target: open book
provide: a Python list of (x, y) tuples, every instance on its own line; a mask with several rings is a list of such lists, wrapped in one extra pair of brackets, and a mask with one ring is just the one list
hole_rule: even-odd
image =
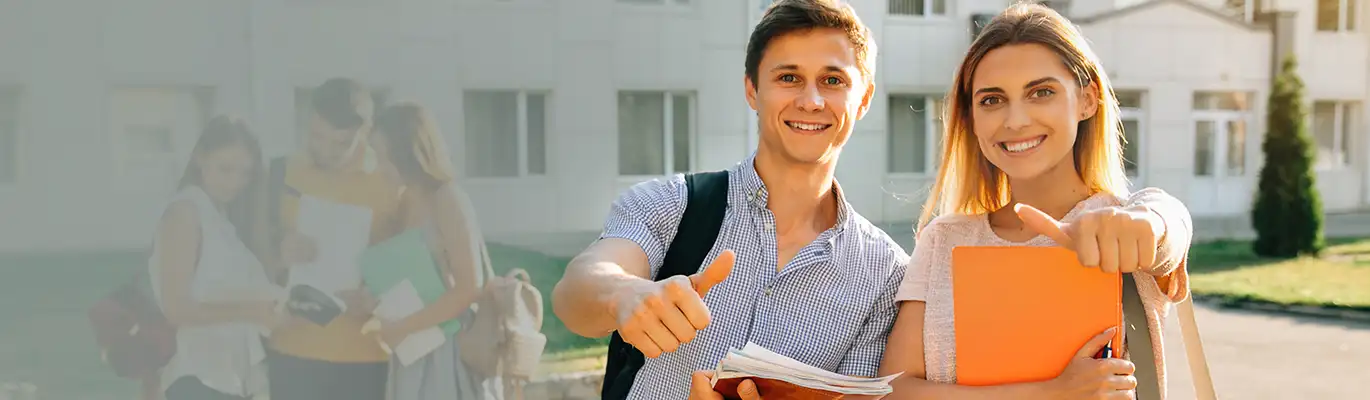
[(330, 323), (345, 310), (345, 303), (333, 295), (327, 293), (313, 286), (302, 284), (298, 284), (288, 287), (288, 298), (284, 304), (291, 314), (302, 317), (320, 326), (326, 326)]
[(749, 342), (741, 351), (734, 348), (720, 361), (711, 383), (715, 390), (730, 399), (740, 398), (737, 392), (738, 386), (743, 380), (751, 379), (763, 397), (803, 400), (840, 399), (845, 395), (885, 395), (892, 391), (889, 383), (901, 374), (874, 378), (850, 377), (807, 365)]

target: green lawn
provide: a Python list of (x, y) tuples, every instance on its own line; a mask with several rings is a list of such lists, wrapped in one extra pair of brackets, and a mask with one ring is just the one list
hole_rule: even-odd
[(1216, 295), (1232, 299), (1255, 299), (1290, 305), (1329, 305), (1353, 307), (1370, 307), (1370, 238), (1329, 238), (1329, 248), (1323, 256), (1288, 259), (1272, 259), (1257, 257), (1251, 250), (1250, 241), (1220, 241), (1197, 244), (1191, 248), (1190, 261), (1191, 291), (1198, 294)]
[[(142, 254), (124, 253), (78, 255), (0, 255), (0, 321), (0, 382), (21, 381), (36, 383), (43, 399), (80, 399), (132, 398), (138, 389), (134, 383), (116, 377), (100, 363), (86, 316), (87, 308), (117, 285), (125, 282), (147, 264)], [(511, 268), (522, 268), (528, 271), (533, 283), (543, 292), (545, 317), (542, 332), (549, 337), (544, 373), (591, 368), (594, 352), (602, 353), (607, 340), (587, 339), (570, 333), (551, 311), (551, 290), (561, 276), (567, 260), (520, 249), (491, 243), (489, 248), (495, 269), (501, 274)]]
[[(0, 382), (25, 381), (38, 385), (42, 398), (63, 399), (129, 398), (135, 394), (136, 385), (116, 377), (99, 363), (85, 314), (87, 308), (116, 285), (124, 282), (146, 264), (141, 254), (86, 254), (82, 255), (0, 256), (0, 321), (0, 376)], [(1370, 238), (1334, 239), (1325, 257), (1284, 260), (1264, 259), (1252, 255), (1249, 241), (1224, 241), (1196, 244), (1191, 251), (1190, 273), (1193, 292), (1231, 297), (1248, 297), (1289, 304), (1330, 304), (1370, 307)], [(528, 270), (534, 284), (543, 292), (546, 317), (543, 330), (550, 340), (541, 373), (602, 369), (605, 340), (583, 338), (569, 332), (551, 312), (551, 289), (560, 277), (567, 260), (491, 243), (490, 253), (498, 273), (516, 267)]]

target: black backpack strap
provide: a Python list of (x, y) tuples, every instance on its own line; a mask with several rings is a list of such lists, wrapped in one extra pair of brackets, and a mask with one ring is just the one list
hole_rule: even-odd
[[(653, 280), (660, 281), (678, 275), (689, 275), (698, 272), (715, 243), (727, 209), (729, 178), (727, 170), (689, 174), (685, 176), (688, 192), (688, 200), (675, 237), (670, 244), (661, 267)], [(640, 351), (623, 341), (618, 333), (614, 332), (611, 338), (601, 396), (605, 400), (621, 400), (627, 398), (637, 374), (645, 362), (644, 356)]]
[(659, 281), (677, 275), (689, 275), (698, 272), (715, 243), (727, 209), (728, 171), (716, 171), (687, 175), (685, 179), (689, 190), (689, 200), (680, 222), (675, 238), (670, 245), (664, 259), (663, 266), (654, 279)]
[(1122, 299), (1124, 322), (1124, 341), (1126, 358), (1135, 364), (1134, 377), (1138, 383), (1135, 393), (1137, 400), (1157, 400), (1161, 398), (1151, 335), (1149, 324), (1143, 303), (1138, 291), (1136, 282), (1131, 274), (1126, 273), (1122, 275), (1123, 283)]

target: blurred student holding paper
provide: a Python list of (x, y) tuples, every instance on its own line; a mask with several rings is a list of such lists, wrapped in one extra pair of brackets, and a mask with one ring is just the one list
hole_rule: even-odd
[(474, 218), (454, 182), (455, 173), (444, 140), (427, 109), (415, 103), (403, 102), (386, 107), (376, 118), (376, 132), (369, 138), (388, 177), (405, 188), (402, 195), (403, 225), (401, 233), (374, 246), (362, 255), (363, 269), (399, 271), (419, 269), (413, 278), (405, 277), (426, 304), (403, 318), (382, 323), (380, 337), (390, 349), (396, 349), (411, 335), (437, 326), (447, 340), (426, 356), (408, 365), (392, 358), (390, 380), (390, 400), (487, 399), (482, 386), (487, 377), (481, 377), (462, 363), (459, 349), (452, 338), (463, 325), (459, 319), (481, 295), (480, 248), (473, 235)]
[(1161, 396), (1166, 392), (1160, 322), (1172, 304), (1188, 294), (1185, 262), (1193, 228), (1186, 208), (1178, 200), (1153, 187), (1129, 195), (1123, 168), (1119, 111), (1108, 78), (1081, 34), (1069, 21), (1042, 5), (1014, 5), (991, 21), (970, 47), (947, 99), (942, 165), (922, 215), (910, 267), (898, 294), (900, 309), (880, 373), (904, 372), (888, 399), (1127, 399), (1137, 383), (1131, 362), (1118, 358), (1098, 359), (1091, 357), (1112, 339), (1113, 331), (1102, 332), (1084, 345), (1059, 377), (1043, 382), (978, 387), (958, 386), (951, 272), (951, 250), (958, 246), (1063, 246), (1076, 251), (1082, 264), (1134, 276), (1149, 325)]
[[(368, 245), (392, 236), (398, 225), (399, 188), (384, 177), (376, 166), (375, 153), (364, 140), (371, 129), (375, 105), (369, 91), (355, 79), (333, 78), (314, 88), (310, 96), (310, 110), (306, 145), (300, 152), (280, 158), (272, 163), (272, 180), (281, 179), (278, 206), (274, 211), (278, 218), (279, 256), (287, 267), (281, 278), (308, 269), (315, 281), (285, 283), (318, 285), (345, 303), (345, 312), (325, 325), (305, 323), (278, 330), (271, 336), (270, 373), (271, 398), (282, 400), (341, 399), (378, 400), (384, 399), (389, 357), (374, 338), (360, 333), (374, 306), (360, 286), (358, 268), (347, 255), (356, 255)], [(328, 205), (331, 210), (363, 211), (372, 216), (359, 227), (339, 221), (323, 226), (301, 226), (321, 224), (313, 213), (305, 222), (306, 206)], [(324, 240), (359, 236), (364, 239), (350, 248), (327, 248)], [(340, 281), (350, 287), (328, 289)], [(316, 231), (313, 236), (304, 230)]]
[(168, 400), (212, 399), (247, 399), (266, 392), (266, 368), (261, 338), (289, 318), (276, 310), (281, 288), (271, 282), (259, 255), (265, 254), (265, 170), (258, 141), (242, 119), (220, 116), (210, 119), (195, 146), (177, 193), (165, 210), (160, 223), (149, 268), (153, 293), (168, 321), (176, 327), (177, 351), (162, 371), (160, 389)]
[[(642, 361), (606, 376), (603, 399), (683, 399), (691, 395), (691, 381), (708, 378), (696, 371), (714, 370), (731, 348), (741, 348), (750, 342), (808, 365), (850, 376), (874, 377), (896, 312), (894, 297), (909, 257), (899, 245), (853, 209), (834, 177), (838, 159), (857, 122), (869, 109), (874, 92), (875, 40), (847, 3), (831, 0), (781, 0), (772, 4), (752, 33), (746, 51), (744, 85), (746, 99), (759, 118), (760, 143), (754, 154), (726, 170), (726, 181), (707, 174), (681, 175), (638, 183), (613, 202), (601, 238), (572, 260), (553, 294), (553, 310), (572, 331), (592, 338), (616, 333), (642, 355), (612, 354)], [(691, 189), (712, 190), (719, 181), (727, 203), (715, 241), (705, 232), (677, 235), (687, 208), (706, 205), (692, 202)], [(676, 246), (698, 244), (704, 249), (685, 254)], [(678, 271), (684, 275), (659, 276), (662, 271)], [(696, 396), (718, 396), (707, 388)]]

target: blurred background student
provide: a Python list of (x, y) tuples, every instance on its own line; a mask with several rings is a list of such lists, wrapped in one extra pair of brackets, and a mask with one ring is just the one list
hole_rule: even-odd
[(176, 194), (168, 204), (159, 225), (149, 266), (154, 295), (168, 320), (176, 327), (177, 350), (160, 377), (166, 400), (247, 399), (266, 392), (267, 386), (262, 338), (284, 318), (276, 310), (276, 300), (283, 290), (270, 281), (260, 255), (265, 245), (264, 172), (262, 152), (252, 132), (241, 119), (221, 115), (210, 120), (197, 142)]
[[(279, 246), (278, 253), (286, 268), (294, 268), (323, 258), (331, 261), (322, 265), (336, 275), (354, 275), (356, 265), (336, 265), (336, 254), (320, 254), (329, 251), (362, 251), (358, 249), (320, 249), (318, 239), (299, 231), (301, 200), (306, 196), (333, 204), (366, 209), (372, 216), (369, 227), (336, 226), (332, 229), (365, 229), (371, 245), (394, 235), (397, 222), (398, 189), (375, 168), (375, 151), (365, 144), (373, 126), (374, 100), (370, 92), (361, 82), (348, 78), (330, 78), (309, 92), (306, 143), (301, 149), (273, 161), (271, 177), (280, 190), (272, 211), (276, 217), (272, 225)], [(309, 323), (291, 324), (272, 333), (269, 351), (271, 397), (277, 400), (383, 400), (389, 358), (373, 337), (361, 333), (362, 326), (369, 318), (374, 305), (368, 302), (359, 287), (350, 287), (333, 293), (345, 303), (345, 312), (325, 325)], [(278, 278), (288, 277), (288, 271), (278, 271)]]
[(484, 387), (488, 377), (481, 376), (462, 362), (455, 336), (464, 324), (459, 320), (481, 295), (482, 281), (479, 235), (466, 198), (461, 195), (453, 180), (455, 175), (446, 146), (433, 118), (424, 106), (411, 102), (403, 102), (386, 107), (377, 115), (375, 132), (369, 139), (380, 160), (378, 165), (395, 184), (403, 186), (401, 204), (403, 227), (399, 234), (368, 249), (361, 257), (362, 268), (399, 268), (401, 264), (439, 270), (440, 282), (413, 282), (426, 305), (423, 309), (399, 320), (385, 322), (380, 329), (380, 338), (393, 350), (411, 334), (438, 326), (448, 339), (435, 351), (409, 365), (404, 365), (392, 357), (389, 382), (389, 400), (501, 398), (497, 383)]

